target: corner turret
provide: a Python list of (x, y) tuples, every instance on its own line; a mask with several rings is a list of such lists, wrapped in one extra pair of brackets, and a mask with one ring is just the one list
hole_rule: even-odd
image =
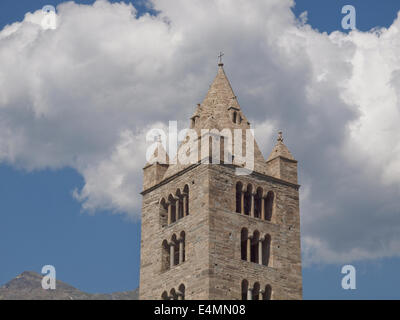
[(297, 170), (297, 162), (287, 147), (283, 142), (283, 137), (281, 131), (279, 131), (278, 136), (277, 142), (272, 151), (266, 162), (267, 166), (267, 173), (272, 176), (292, 183), (297, 184), (298, 183)]

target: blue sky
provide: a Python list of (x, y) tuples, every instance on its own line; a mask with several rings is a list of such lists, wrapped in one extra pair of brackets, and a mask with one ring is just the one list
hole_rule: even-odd
[[(82, 290), (89, 292), (107, 292), (131, 290), (138, 286), (139, 275), (140, 221), (127, 218), (121, 214), (112, 214), (111, 210), (96, 210), (95, 214), (89, 214), (82, 210), (81, 204), (72, 195), (73, 190), (83, 188), (85, 184), (82, 176), (73, 168), (34, 170), (29, 172), (16, 166), (4, 163), (0, 167), (0, 285), (26, 270), (40, 271), (42, 266), (48, 264), (56, 266), (58, 278)], [(357, 268), (357, 290), (346, 291), (340, 288), (341, 276), (341, 264), (322, 264), (304, 268), (303, 275), (304, 299), (399, 299), (400, 278), (397, 274), (400, 267), (400, 258), (383, 258), (352, 263)], [(367, 0), (337, 1), (296, 0), (295, 15), (308, 10), (308, 23), (320, 31), (330, 32), (341, 29), (341, 7), (346, 4), (353, 4), (357, 11), (357, 26), (359, 30), (366, 31), (378, 26), (390, 27), (400, 8), (400, 2), (395, 0), (379, 1)], [(1, 0), (0, 5), (0, 27), (22, 20), (26, 12), (32, 12), (48, 4), (56, 5), (63, 1), (13, 0)], [(75, 1), (85, 5), (94, 1)]]

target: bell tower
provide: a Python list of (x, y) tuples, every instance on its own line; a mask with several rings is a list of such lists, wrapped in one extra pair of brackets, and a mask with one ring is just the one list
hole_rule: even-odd
[[(299, 198), (299, 186), (297, 180), (297, 162), (283, 142), (281, 131), (269, 158), (265, 160), (253, 136), (251, 136), (253, 168), (246, 174), (236, 174), (242, 165), (236, 161), (237, 135), (232, 134), (233, 139), (226, 139), (226, 133), (242, 130), (242, 137), (250, 130), (250, 124), (243, 113), (224, 71), (223, 64), (220, 59), (216, 76), (203, 102), (198, 105), (191, 119), (190, 128), (197, 134), (196, 147), (196, 161), (181, 163), (178, 156), (173, 162), (169, 160), (163, 147), (159, 144), (154, 157), (162, 155), (167, 164), (156, 160), (145, 165), (142, 207), (141, 254), (139, 299), (206, 299), (210, 300), (227, 299), (261, 300), (278, 299), (302, 299)], [(231, 145), (233, 161), (227, 163), (220, 152), (220, 163), (205, 161), (203, 152), (199, 152), (207, 138), (210, 143), (207, 148), (214, 154), (213, 136), (224, 147)], [(249, 139), (243, 139), (240, 145), (248, 158), (247, 146)], [(203, 133), (208, 129), (212, 134), (207, 136)], [(177, 154), (185, 147), (181, 145)]]

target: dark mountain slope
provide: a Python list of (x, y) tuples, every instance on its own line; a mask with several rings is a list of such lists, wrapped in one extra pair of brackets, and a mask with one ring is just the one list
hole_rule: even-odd
[(56, 290), (46, 290), (42, 289), (41, 282), (43, 277), (39, 274), (35, 272), (26, 271), (0, 288), (0, 300), (138, 300), (138, 290), (123, 292), (117, 292), (110, 294), (91, 294), (83, 292), (61, 281), (57, 280), (56, 285)]

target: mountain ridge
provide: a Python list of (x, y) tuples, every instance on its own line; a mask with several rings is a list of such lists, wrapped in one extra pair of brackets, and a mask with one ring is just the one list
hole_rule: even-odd
[(25, 271), (4, 285), (0, 287), (0, 300), (138, 300), (138, 288), (132, 291), (118, 292), (107, 294), (93, 294), (84, 292), (62, 281), (58, 280), (56, 282), (56, 290), (43, 290), (41, 283), (43, 276), (33, 271)]

